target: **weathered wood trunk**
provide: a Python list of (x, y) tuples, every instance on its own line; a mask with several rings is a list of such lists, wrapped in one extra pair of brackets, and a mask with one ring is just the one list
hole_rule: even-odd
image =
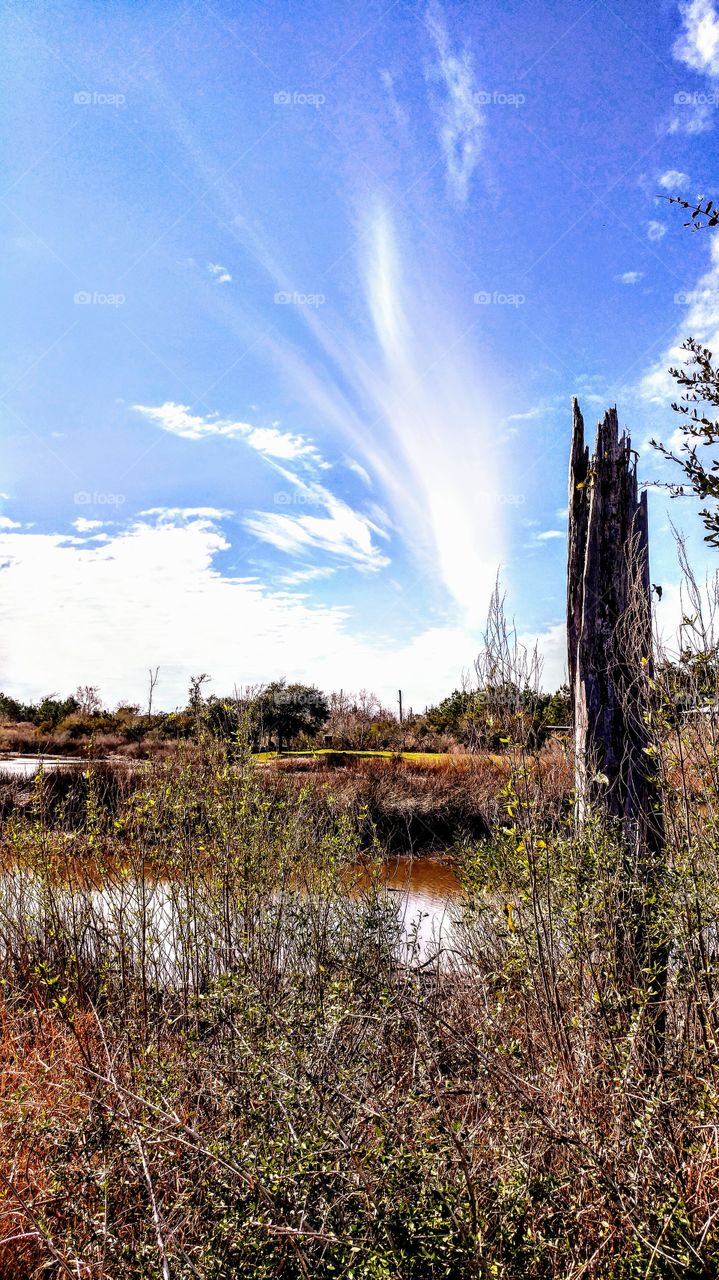
[(661, 956), (651, 948), (649, 906), (654, 900), (664, 840), (661, 798), (655, 781), (650, 728), (650, 682), (652, 666), (651, 596), (646, 492), (638, 497), (635, 453), (627, 436), (620, 436), (616, 407), (608, 410), (598, 426), (593, 456), (585, 444), (583, 418), (575, 399), (569, 483), (568, 585), (567, 614), (569, 679), (574, 715), (577, 823), (581, 829), (593, 811), (601, 813), (614, 829), (625, 851), (628, 891), (622, 934), (622, 971), (634, 988), (645, 973), (661, 964)]

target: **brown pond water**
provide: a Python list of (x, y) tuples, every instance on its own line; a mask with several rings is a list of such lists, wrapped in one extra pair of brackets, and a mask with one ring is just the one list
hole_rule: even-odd
[(421, 959), (425, 958), (439, 946), (451, 947), (453, 906), (459, 907), (462, 892), (461, 885), (451, 865), (438, 859), (427, 857), (399, 857), (385, 863), (382, 872), (382, 878), (388, 892), (395, 897), (399, 908), (405, 938), (416, 939)]
[(451, 865), (439, 859), (430, 857), (407, 857), (395, 858), (385, 864), (382, 877), (388, 890), (405, 894), (413, 901), (430, 904), (435, 907), (457, 897), (461, 891), (460, 883)]
[[(451, 946), (452, 924), (452, 905), (458, 906), (462, 890), (457, 876), (448, 862), (435, 857), (398, 856), (390, 859), (383, 865), (381, 877), (388, 892), (392, 895), (399, 910), (405, 937), (415, 939), (423, 956), (439, 946)], [(44, 768), (53, 769), (88, 763), (79, 759), (67, 758), (14, 757), (0, 760), (0, 769), (22, 778), (31, 778), (42, 762)]]

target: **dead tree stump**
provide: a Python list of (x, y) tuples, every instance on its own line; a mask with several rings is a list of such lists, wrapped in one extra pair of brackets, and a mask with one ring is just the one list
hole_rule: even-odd
[[(650, 940), (651, 912), (662, 862), (664, 835), (660, 792), (656, 782), (650, 724), (652, 657), (651, 598), (646, 492), (638, 496), (636, 458), (628, 435), (620, 435), (616, 408), (609, 409), (598, 426), (593, 455), (585, 444), (583, 417), (574, 399), (569, 488), (568, 584), (567, 605), (568, 663), (575, 736), (576, 816), (580, 830), (593, 812), (602, 815), (621, 843), (626, 865), (626, 896), (621, 933), (621, 969), (625, 980), (635, 988), (662, 965), (662, 957)], [(651, 979), (657, 997), (657, 981)]]

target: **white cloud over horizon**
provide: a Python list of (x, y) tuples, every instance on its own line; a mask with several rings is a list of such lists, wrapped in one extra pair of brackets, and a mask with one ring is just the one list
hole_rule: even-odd
[[(19, 696), (38, 696), (50, 688), (64, 691), (81, 683), (98, 684), (106, 700), (142, 699), (148, 666), (161, 665), (160, 704), (171, 707), (183, 701), (191, 674), (210, 668), (215, 692), (229, 692), (234, 685), (260, 683), (283, 676), (314, 681), (326, 688), (348, 687), (353, 679), (390, 699), (401, 679), (415, 705), (444, 696), (460, 683), (463, 668), (471, 666), (478, 641), (460, 628), (429, 626), (401, 645), (389, 631), (374, 643), (355, 637), (349, 608), (308, 603), (301, 594), (269, 588), (252, 577), (223, 576), (214, 558), (230, 546), (217, 520), (194, 512), (174, 511), (137, 518), (99, 544), (90, 537), (0, 531), (0, 634), (7, 637), (12, 627), (13, 643), (2, 642), (4, 681)], [(52, 618), (52, 643), (48, 643), (47, 620)]]

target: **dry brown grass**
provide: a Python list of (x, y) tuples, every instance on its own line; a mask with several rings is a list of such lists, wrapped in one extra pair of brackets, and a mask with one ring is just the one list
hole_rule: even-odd
[[(465, 839), (488, 836), (499, 827), (506, 817), (506, 803), (501, 794), (510, 776), (512, 765), (510, 757), (487, 752), (416, 760), (397, 757), (384, 759), (347, 756), (338, 767), (332, 756), (307, 759), (284, 759), (268, 766), (268, 774), (287, 780), (296, 792), (311, 787), (321, 807), (350, 814), (360, 826), (366, 839), (374, 828), (382, 846), (392, 853), (442, 851)], [(552, 742), (529, 765), (528, 783), (540, 822), (555, 826), (566, 813), (569, 795), (573, 784), (572, 762), (563, 744)]]
[[(623, 860), (600, 828), (579, 842), (551, 825), (566, 796), (568, 763), (555, 747), (532, 763), (483, 758), (435, 768), (375, 761), (316, 772), (231, 767), (217, 752), (144, 772), (113, 809), (91, 805), (69, 833), (41, 802), (5, 828), (10, 876), (0, 880), (4, 1039), (0, 1076), (0, 1178), (7, 1191), (0, 1215), (0, 1276), (78, 1275), (89, 1280), (141, 1280), (160, 1274), (166, 1256), (171, 1280), (327, 1276), (414, 1280), (515, 1280), (618, 1280), (711, 1275), (719, 1244), (716, 1215), (719, 1136), (717, 948), (703, 927), (719, 919), (719, 861), (712, 838), (674, 848), (660, 919), (672, 947), (666, 1043), (660, 1056), (646, 1056), (641, 1001), (630, 1012), (618, 976), (616, 937), (626, 903)], [(489, 804), (504, 835), (464, 851), (464, 915), (445, 963), (425, 965), (397, 950), (396, 898), (384, 896), (370, 859), (351, 897), (345, 892), (360, 850), (349, 816), (368, 794), (398, 822), (395, 803), (411, 789), (413, 807)], [(159, 856), (172, 861), (171, 914), (160, 925), (152, 907)], [(106, 868), (105, 899), (80, 871), (83, 853)]]

